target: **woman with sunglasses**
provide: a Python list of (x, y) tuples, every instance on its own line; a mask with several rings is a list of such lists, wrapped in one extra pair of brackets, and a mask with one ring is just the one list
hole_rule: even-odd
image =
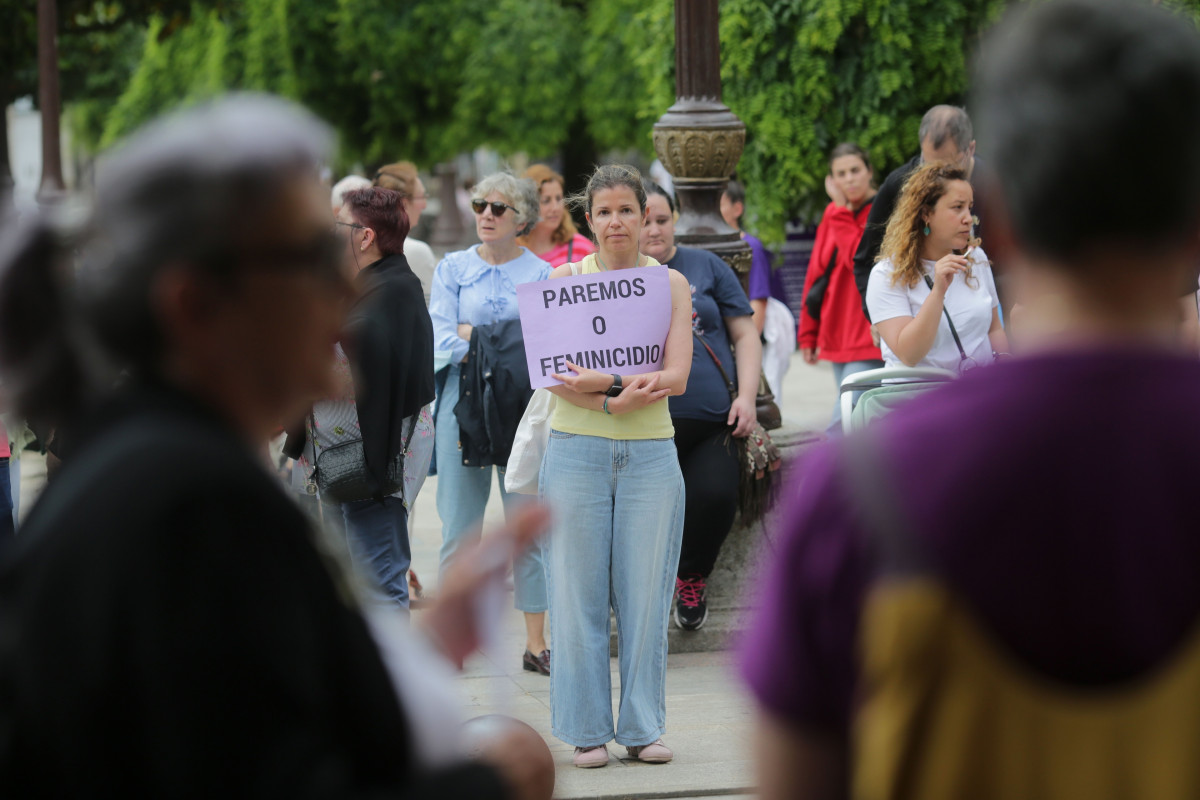
[(1008, 353), (1008, 341), (1000, 322), (998, 296), (989, 262), (973, 235), (973, 191), (965, 171), (947, 163), (931, 163), (918, 168), (908, 179), (887, 226), (880, 259), (873, 269), (868, 283), (867, 306), (880, 335), (882, 352), (886, 366), (935, 367), (961, 372), (993, 361), (998, 354)]
[(589, 239), (578, 233), (564, 200), (564, 178), (545, 164), (534, 164), (527, 169), (524, 175), (538, 186), (541, 219), (520, 242), (553, 267), (582, 260), (584, 256), (595, 252), (595, 247)]
[[(430, 309), (436, 350), (450, 352), (450, 363), (437, 404), (435, 447), (438, 479), (437, 507), (443, 526), (443, 542), (440, 553), (442, 572), (463, 546), (478, 539), (478, 525), (483, 516), (493, 481), (492, 467), (464, 466), (459, 424), (454, 411), (460, 395), (460, 382), (473, 327), (519, 319), (516, 285), (549, 278), (551, 266), (515, 241), (538, 221), (538, 194), (533, 182), (502, 171), (484, 178), (473, 189), (471, 203), (480, 244), (445, 256), (435, 270)], [(514, 600), (517, 609), (525, 612), (526, 642), (523, 665), (526, 670), (549, 675), (550, 655), (544, 636), (544, 620), (547, 607), (546, 582), (540, 547), (534, 547), (514, 558)], [(507, 518), (520, 502), (520, 495), (508, 495), (500, 479), (500, 491)]]
[[(376, 171), (372, 185), (394, 190), (400, 194), (402, 207), (410, 225), (410, 233), (418, 228), (421, 216), (427, 205), (427, 193), (414, 164), (403, 161), (385, 165)], [(433, 251), (428, 244), (409, 235), (405, 238), (403, 251), (412, 271), (420, 280), (426, 305), (430, 302), (432, 282), (436, 261)]]
[[(660, 371), (619, 376), (571, 365), (569, 374), (555, 375), (564, 384), (550, 388), (557, 398), (538, 488), (558, 527), (546, 546), (556, 664), (551, 679), (551, 714), (553, 735), (575, 747), (574, 765), (583, 769), (607, 765), (609, 740), (625, 746), (630, 758), (652, 763), (670, 762), (674, 754), (660, 741), (665, 729), (665, 678), (668, 616), (679, 558), (684, 518), (684, 483), (673, 441), (674, 429), (665, 397), (685, 393), (692, 364), (692, 304), (688, 282), (681, 273), (670, 269), (670, 319)], [(556, 268), (553, 278), (636, 269), (659, 263), (640, 252), (640, 236), (648, 202), (640, 174), (631, 167), (612, 165), (597, 168), (580, 200), (599, 249), (580, 263)], [(619, 651), (620, 715), (614, 728), (609, 653), (610, 609), (615, 613)]]

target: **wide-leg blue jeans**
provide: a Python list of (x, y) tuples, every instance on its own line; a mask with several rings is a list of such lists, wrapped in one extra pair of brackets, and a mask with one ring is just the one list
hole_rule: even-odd
[[(672, 439), (617, 440), (552, 431), (540, 476), (540, 494), (554, 514), (553, 531), (546, 543), (553, 656), (551, 676), (551, 713), (553, 734), (571, 745), (587, 747), (615, 740), (621, 745), (636, 746), (654, 742), (665, 732), (665, 692), (668, 618), (679, 558), (684, 516), (684, 485)], [(620, 699), (618, 722), (614, 730), (609, 653), (611, 607), (617, 623)]]

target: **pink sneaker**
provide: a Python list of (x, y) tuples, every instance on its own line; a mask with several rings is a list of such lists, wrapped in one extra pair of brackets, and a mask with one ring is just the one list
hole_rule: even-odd
[(659, 739), (653, 743), (641, 746), (625, 747), (630, 758), (648, 763), (667, 763), (673, 759), (673, 752)]
[(606, 766), (609, 760), (609, 755), (606, 745), (598, 745), (600, 746), (582, 747), (576, 747), (574, 753), (573, 762), (575, 767), (587, 769), (602, 767)]

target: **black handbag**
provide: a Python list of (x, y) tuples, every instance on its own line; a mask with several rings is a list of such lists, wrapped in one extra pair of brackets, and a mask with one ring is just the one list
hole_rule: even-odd
[(804, 300), (805, 309), (813, 320), (820, 320), (823, 305), (830, 278), (831, 273), (836, 263), (838, 252), (835, 247), (826, 270), (814, 280)]
[(372, 490), (369, 482), (362, 439), (355, 439), (324, 449), (319, 449), (317, 443), (315, 418), (313, 422), (313, 447), (316, 454), (315, 468), (309, 482), (309, 493), (319, 492), (323, 500), (338, 504), (370, 499), (374, 497), (391, 495), (403, 487), (405, 454), (408, 450), (418, 422), (415, 416), (409, 432), (399, 453), (395, 455), (387, 466), (384, 483), (377, 492)]

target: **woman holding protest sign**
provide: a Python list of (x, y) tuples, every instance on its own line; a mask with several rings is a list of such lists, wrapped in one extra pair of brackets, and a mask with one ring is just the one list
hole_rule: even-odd
[[(610, 374), (567, 361), (568, 371), (554, 376), (563, 383), (550, 389), (559, 397), (551, 422), (552, 429), (540, 477), (540, 496), (554, 511), (558, 528), (547, 549), (552, 638), (556, 652), (551, 684), (552, 730), (557, 737), (576, 746), (574, 764), (582, 768), (608, 764), (607, 742), (615, 738), (636, 759), (657, 764), (671, 760), (673, 754), (660, 740), (665, 728), (666, 628), (683, 527), (683, 481), (672, 440), (674, 431), (665, 397), (684, 394), (692, 361), (691, 302), (688, 284), (680, 273), (670, 270), (654, 311), (646, 309), (651, 293), (622, 300), (630, 319), (606, 321), (608, 330), (639, 326), (638, 317), (662, 313), (665, 332), (659, 369), (634, 368), (628, 375)], [(639, 240), (647, 199), (638, 171), (624, 166), (598, 167), (579, 199), (599, 249), (578, 263), (558, 267), (551, 277), (565, 278), (657, 266), (657, 261), (639, 253)], [(621, 697), (619, 722), (613, 726), (609, 664), (609, 605), (617, 619)]]
[[(481, 244), (445, 256), (435, 270), (430, 308), (436, 350), (451, 351), (450, 364), (439, 400), (435, 429), (435, 447), (438, 473), (437, 510), (443, 524), (443, 542), (440, 554), (442, 572), (463, 546), (476, 540), (493, 481), (493, 468), (464, 465), (460, 427), (455, 412), (473, 328), (518, 319), (516, 285), (548, 278), (551, 267), (515, 241), (518, 235), (527, 232), (538, 220), (538, 193), (533, 183), (503, 171), (484, 178), (473, 190), (471, 203)], [(549, 675), (550, 655), (544, 636), (544, 618), (547, 607), (545, 573), (539, 545), (514, 558), (514, 600), (516, 608), (526, 613), (526, 650), (523, 656), (523, 669)], [(505, 491), (502, 480), (500, 490), (507, 518), (520, 500)]]
[[(730, 266), (709, 251), (674, 246), (674, 202), (658, 184), (647, 184), (647, 212), (641, 235), (641, 251), (680, 272), (690, 284), (693, 304), (692, 327), (698, 346), (694, 349), (688, 393), (669, 401), (675, 444), (686, 487), (684, 532), (676, 583), (675, 622), (682, 630), (698, 630), (707, 619), (706, 583), (737, 512), (740, 469), (736, 448), (731, 437), (746, 438), (756, 424), (756, 397), (762, 348), (751, 305)], [(730, 380), (734, 387), (749, 387), (731, 400)]]

